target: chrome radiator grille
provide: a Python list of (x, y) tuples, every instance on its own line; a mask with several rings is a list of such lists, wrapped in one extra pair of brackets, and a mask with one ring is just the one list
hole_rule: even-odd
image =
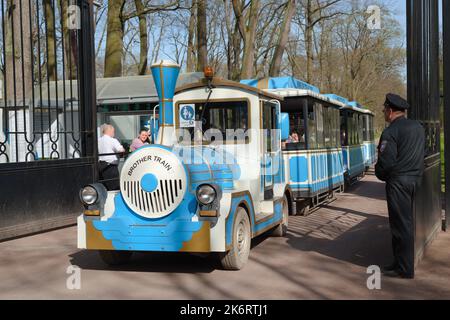
[(126, 196), (131, 202), (136, 207), (142, 212), (149, 214), (165, 212), (172, 209), (176, 202), (176, 200), (183, 189), (183, 182), (180, 178), (175, 180), (160, 180), (158, 188), (154, 192), (148, 193), (142, 189), (139, 181), (123, 181), (123, 190)]

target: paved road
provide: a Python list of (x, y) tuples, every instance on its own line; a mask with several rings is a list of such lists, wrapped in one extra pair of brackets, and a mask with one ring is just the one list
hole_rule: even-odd
[[(7, 242), (0, 243), (0, 298), (67, 299), (286, 299), (357, 299), (450, 298), (450, 234), (441, 233), (430, 248), (418, 269), (416, 280), (407, 280), (382, 278), (380, 290), (368, 290), (366, 268), (371, 264), (384, 265), (391, 261), (389, 229), (384, 198), (384, 185), (371, 176), (367, 176), (364, 180), (347, 193), (339, 196), (338, 200), (307, 217), (291, 217), (288, 238), (274, 238), (262, 237), (255, 240), (249, 263), (243, 271), (235, 272), (218, 270), (214, 262), (198, 256), (170, 254), (137, 254), (129, 266), (118, 268), (109, 268), (102, 263), (95, 252), (81, 251), (76, 248), (76, 227), (69, 228)], [(71, 264), (81, 267), (81, 290), (68, 290), (66, 286), (67, 269)]]

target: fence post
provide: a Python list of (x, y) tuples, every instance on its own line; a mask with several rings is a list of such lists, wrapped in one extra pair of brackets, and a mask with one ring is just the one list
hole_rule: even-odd
[[(443, 68), (444, 88), (444, 126), (445, 124), (444, 133), (444, 141), (448, 143), (450, 140), (450, 1), (446, 0), (442, 0), (443, 30), (443, 54), (444, 64)], [(444, 146), (445, 160), (445, 219), (443, 225), (444, 231), (447, 231), (450, 220), (450, 148)]]
[(426, 248), (432, 241), (441, 229), (442, 225), (441, 185), (440, 174), (440, 123), (439, 104), (440, 100), (439, 85), (439, 0), (407, 0), (408, 83), (408, 99), (411, 105), (411, 109), (407, 116), (423, 123), (426, 133), (426, 157), (424, 162), (425, 168), (423, 179), (417, 190), (414, 204), (415, 246), (416, 265), (421, 258)]
[(81, 132), (84, 138), (82, 139), (83, 143), (82, 148), (83, 156), (90, 158), (95, 162), (93, 168), (93, 175), (94, 181), (98, 181), (98, 170), (96, 165), (98, 158), (97, 135), (97, 117), (96, 94), (95, 50), (95, 30), (93, 14), (93, 0), (78, 0), (81, 13), (80, 22), (81, 26), (79, 40), (79, 58), (80, 100), (80, 104)]

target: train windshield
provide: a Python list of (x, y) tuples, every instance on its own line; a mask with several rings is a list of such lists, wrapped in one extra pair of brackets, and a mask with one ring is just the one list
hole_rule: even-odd
[(178, 143), (188, 144), (194, 142), (201, 142), (204, 144), (214, 143), (218, 144), (223, 143), (248, 143), (249, 115), (249, 110), (248, 101), (235, 100), (229, 100), (219, 101), (216, 100), (212, 101), (206, 101), (191, 103), (178, 103), (176, 109), (177, 113), (176, 117), (177, 121)]

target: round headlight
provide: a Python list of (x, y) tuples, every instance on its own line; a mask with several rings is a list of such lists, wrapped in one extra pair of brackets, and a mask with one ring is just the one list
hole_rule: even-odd
[(208, 185), (201, 185), (197, 190), (197, 199), (201, 204), (206, 205), (213, 203), (216, 198), (217, 194), (215, 189), (212, 186)]
[(98, 199), (98, 193), (96, 189), (94, 187), (90, 186), (87, 186), (81, 190), (80, 194), (80, 198), (82, 202), (86, 205), (93, 205)]

